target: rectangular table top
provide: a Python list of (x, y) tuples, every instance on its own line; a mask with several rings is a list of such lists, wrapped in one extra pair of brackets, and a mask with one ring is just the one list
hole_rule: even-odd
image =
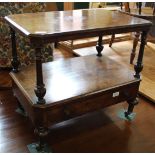
[[(89, 56), (79, 57), (56, 61), (43, 64), (43, 70), (44, 82), (46, 90), (46, 94), (44, 98), (45, 98), (46, 102), (45, 106), (48, 106), (49, 104), (53, 105), (65, 102), (67, 100), (76, 99), (80, 97), (84, 97), (98, 92), (102, 92), (128, 84), (140, 81), (140, 79), (134, 78), (134, 71), (130, 70), (126, 68), (121, 64), (105, 56), (99, 57), (95, 55), (91, 55)], [(17, 73), (10, 73), (13, 79), (23, 93), (27, 97), (31, 104), (36, 104), (37, 98), (34, 92), (35, 85), (36, 83), (35, 79), (36, 75), (35, 69), (35, 65), (31, 65), (23, 69)]]
[[(72, 38), (77, 35), (81, 35), (87, 34), (86, 37), (91, 36), (97, 36), (103, 34), (101, 33), (106, 34), (119, 33), (135, 31), (138, 27), (138, 30), (143, 30), (147, 29), (151, 26), (151, 22), (150, 22), (146, 20), (134, 17), (124, 14), (123, 14), (118, 11), (110, 11), (103, 9), (99, 8), (101, 9), (86, 9), (82, 10), (64, 11), (43, 12), (37, 13), (30, 13), (11, 15), (5, 17), (5, 19), (12, 28), (16, 30), (29, 37), (45, 38), (47, 37), (53, 39), (54, 41), (58, 36), (60, 41), (63, 37), (67, 36)], [(76, 37), (79, 38), (78, 36)]]

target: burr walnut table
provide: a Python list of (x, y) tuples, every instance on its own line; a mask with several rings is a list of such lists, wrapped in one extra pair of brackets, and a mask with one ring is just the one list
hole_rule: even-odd
[[(48, 135), (48, 128), (53, 124), (69, 119), (112, 105), (116, 104), (123, 101), (127, 101), (129, 105), (127, 112), (124, 113), (127, 118), (133, 111), (134, 105), (138, 103), (136, 99), (140, 82), (140, 73), (143, 67), (142, 63), (143, 55), (147, 33), (152, 24), (148, 21), (126, 15), (119, 12), (108, 11), (103, 9), (91, 9), (89, 10), (84, 10), (53, 12), (49, 12), (30, 14), (11, 15), (4, 18), (11, 28), (12, 48), (13, 62), (12, 60), (13, 69), (10, 74), (13, 81), (13, 90), (14, 94), (27, 113), (27, 114), (35, 126), (35, 131), (38, 135), (40, 139), (37, 149), (39, 151), (43, 151), (45, 147), (44, 137)], [(140, 49), (136, 65), (135, 66), (135, 72), (127, 69), (120, 64), (106, 57), (102, 57), (101, 53), (103, 49), (102, 36), (106, 35), (129, 32), (134, 32), (137, 31), (142, 31)], [(94, 37), (99, 35), (99, 40), (96, 46), (97, 51), (97, 55), (86, 56), (51, 62), (42, 64), (41, 58), (42, 54), (41, 49), (45, 43), (54, 42), (72, 39), (78, 39), (88, 37)], [(35, 48), (36, 64), (27, 67), (19, 70), (19, 62), (16, 50), (16, 44), (15, 31), (30, 39), (31, 46)]]

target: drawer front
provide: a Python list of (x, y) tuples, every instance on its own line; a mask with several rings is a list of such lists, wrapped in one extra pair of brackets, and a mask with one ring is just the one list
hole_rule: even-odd
[(108, 90), (107, 91), (89, 95), (86, 97), (70, 101), (68, 101), (65, 103), (60, 104), (55, 106), (56, 107), (47, 107), (49, 108), (47, 111), (47, 117), (49, 121), (49, 123), (55, 123), (59, 122), (88, 113), (88, 112), (92, 112), (118, 103), (124, 101), (126, 101), (132, 98), (135, 98), (137, 95), (139, 87), (139, 82), (135, 82), (137, 83), (133, 83), (123, 86), (122, 86)]

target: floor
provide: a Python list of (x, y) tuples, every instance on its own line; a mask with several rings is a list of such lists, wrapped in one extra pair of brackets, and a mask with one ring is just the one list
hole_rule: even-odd
[[(136, 117), (131, 121), (126, 121), (119, 118), (119, 114), (120, 110), (127, 108), (127, 103), (125, 102), (112, 106), (96, 112), (85, 115), (81, 117), (57, 124), (51, 128), (51, 132), (48, 138), (48, 142), (53, 152), (73, 152), (77, 153), (86, 152), (142, 152), (150, 153), (148, 152), (155, 152), (155, 136), (154, 132), (155, 126), (155, 105), (152, 103), (140, 97), (139, 105), (135, 106), (134, 112), (136, 113)], [(0, 153), (11, 153), (22, 152), (20, 153), (29, 152), (26, 145), (37, 141), (37, 136), (36, 138), (33, 132), (33, 127), (31, 123), (27, 117), (22, 116), (15, 111), (17, 106), (17, 102), (12, 93), (11, 89), (7, 90), (0, 90)], [(72, 55), (67, 52), (57, 50), (54, 54), (54, 60), (61, 59), (72, 57)], [(2, 81), (9, 81), (10, 79), (7, 71), (0, 73), (0, 79), (1, 83), (5, 83), (7, 86), (7, 83)]]

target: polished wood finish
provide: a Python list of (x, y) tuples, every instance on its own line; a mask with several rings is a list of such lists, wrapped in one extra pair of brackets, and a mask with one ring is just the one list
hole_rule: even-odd
[[(145, 47), (144, 58), (144, 62), (143, 62), (145, 66), (142, 72), (142, 80), (140, 86), (139, 92), (144, 96), (153, 102), (155, 102), (155, 95), (154, 91), (155, 87), (155, 49), (155, 44), (148, 42), (146, 46)], [(106, 44), (104, 46), (103, 57), (106, 56), (107, 56), (124, 65), (128, 68), (133, 68), (133, 65), (129, 64), (130, 50), (130, 49), (133, 45), (132, 40), (128, 40), (130, 41), (124, 41), (115, 43), (112, 48), (108, 48), (110, 47)], [(96, 50), (95, 47), (88, 47), (84, 48), (74, 49), (73, 52), (75, 55), (80, 56), (94, 55), (96, 54)], [(138, 43), (136, 51), (137, 54), (140, 47), (139, 48), (139, 43)], [(136, 56), (134, 61), (134, 65), (136, 63), (137, 55)]]
[[(100, 8), (100, 9), (78, 10), (59, 12), (60, 11), (52, 12), (48, 12), (32, 14), (30, 13), (26, 14), (12, 15), (5, 17), (6, 20), (11, 27), (27, 36), (34, 41), (33, 39), (40, 39), (40, 41), (45, 42), (57, 41), (75, 39), (87, 37), (98, 36), (102, 34), (107, 34), (105, 35), (111, 34), (113, 30), (117, 33), (129, 32), (138, 30), (140, 31), (145, 29), (148, 30), (150, 26), (150, 22), (142, 19), (136, 18), (130, 17), (132, 16), (127, 16), (119, 12), (115, 11), (108, 11)], [(103, 13), (106, 18), (103, 19), (105, 20), (101, 20), (103, 15)], [(44, 21), (44, 24), (41, 23)]]
[[(135, 119), (131, 122), (122, 121), (118, 116), (117, 118), (117, 112), (121, 109), (127, 109), (127, 104), (123, 102), (114, 106), (111, 106), (97, 112), (89, 114), (67, 121), (61, 123), (54, 126), (50, 128), (50, 133), (48, 138), (48, 142), (54, 153), (70, 152), (79, 153), (88, 152), (92, 153), (101, 152), (113, 152), (118, 153), (122, 152), (126, 153), (130, 152), (141, 152), (153, 153), (155, 149), (155, 143), (153, 135), (154, 133), (154, 127), (155, 121), (154, 116), (155, 106), (148, 101), (140, 98), (140, 104), (133, 110), (137, 114)], [(26, 145), (34, 142), (36, 138), (34, 135), (33, 127), (29, 121), (28, 117), (23, 117), (15, 112), (18, 103), (13, 95), (12, 90), (3, 91), (0, 92), (0, 109), (1, 107), (0, 116), (1, 133), (0, 146), (0, 153), (22, 153), (29, 152)], [(114, 48), (113, 53), (107, 53), (108, 49), (113, 50), (107, 46), (109, 45), (105, 45), (105, 50), (103, 54), (107, 55), (112, 58), (112, 57), (119, 62), (128, 64), (127, 62), (130, 52), (128, 47), (133, 45), (131, 41), (129, 42), (125, 42), (122, 50), (122, 43), (116, 43), (113, 48)], [(155, 49), (149, 42), (146, 48), (145, 59), (146, 63), (143, 72), (143, 79), (141, 85), (141, 87), (146, 80), (145, 74), (149, 71), (151, 71), (153, 66), (148, 69), (147, 68), (150, 63), (153, 63), (153, 53), (155, 57)], [(54, 53), (54, 60), (64, 59), (72, 57), (72, 54), (63, 50), (56, 49)], [(2, 84), (9, 85), (11, 80), (7, 71), (3, 72), (0, 72), (0, 77)], [(149, 91), (153, 83), (150, 85), (145, 85), (143, 89)], [(96, 55), (96, 51), (94, 46), (94, 55)], [(118, 54), (119, 52), (119, 57), (115, 54), (115, 50)], [(151, 61), (149, 64), (146, 62)], [(84, 50), (83, 53), (87, 53)], [(123, 60), (120, 58), (125, 58)], [(150, 84), (150, 81), (147, 82)], [(150, 76), (150, 72), (148, 73)], [(143, 114), (147, 114), (147, 116)]]
[[(35, 67), (31, 66), (22, 71), (18, 73), (12, 73), (10, 74), (14, 82), (13, 85), (14, 94), (18, 99), (23, 106), (35, 127), (35, 132), (39, 135), (40, 139), (40, 149), (44, 146), (43, 139), (47, 135), (48, 131), (48, 127), (52, 125), (87, 113), (92, 112), (111, 105), (127, 100), (129, 104), (128, 110), (126, 114), (128, 115), (132, 112), (139, 87), (140, 79), (134, 78), (133, 71), (127, 70), (129, 69), (124, 70), (124, 66), (116, 62), (105, 57), (85, 56), (87, 57), (82, 57), (74, 58), (66, 60), (61, 60), (49, 63), (43, 64), (43, 70), (44, 80), (47, 90), (47, 92), (45, 96), (46, 104), (36, 104), (37, 99), (33, 91), (34, 86), (35, 82), (35, 73)], [(118, 96), (114, 96), (115, 93), (118, 93)]]
[[(87, 57), (74, 58), (66, 60), (61, 60), (43, 64), (43, 69), (44, 81), (47, 91), (45, 96), (46, 104), (43, 106), (48, 107), (50, 103), (52, 107), (56, 104), (58, 104), (71, 99), (75, 99), (79, 96), (95, 92), (99, 90), (105, 90), (114, 86), (122, 85), (121, 83), (126, 83), (134, 81), (133, 73), (132, 71), (130, 76), (130, 70), (124, 70), (120, 64), (116, 63), (109, 59), (104, 56), (100, 58), (93, 56), (85, 56)], [(35, 84), (35, 75), (36, 77), (35, 69), (35, 65), (32, 65), (26, 68), (25, 68), (18, 73), (11, 73), (12, 78), (18, 86), (22, 89), (22, 93), (26, 95), (30, 100), (32, 105), (35, 105), (37, 100), (33, 91)], [(122, 77), (122, 82), (119, 82)], [(108, 70), (111, 70), (110, 74)], [(100, 64), (100, 67), (97, 66)], [(115, 80), (112, 78), (115, 77)], [(109, 76), (109, 78), (106, 77)]]
[[(151, 23), (145, 20), (136, 18), (117, 12), (93, 9), (94, 10), (84, 10), (59, 12), (50, 13), (52, 12), (31, 14), (12, 15), (5, 18), (6, 20), (13, 29), (20, 32), (29, 38), (32, 45), (36, 50), (36, 76), (34, 73), (35, 70), (33, 66), (28, 67), (19, 73), (12, 73), (10, 74), (13, 80), (13, 86), (14, 94), (23, 106), (28, 115), (31, 119), (35, 127), (35, 131), (40, 137), (38, 151), (42, 150), (44, 147), (44, 138), (48, 133), (48, 127), (53, 124), (82, 115), (89, 112), (124, 101), (128, 101), (129, 107), (126, 116), (127, 116), (131, 113), (136, 102), (136, 97), (138, 92), (140, 80), (140, 73), (142, 69), (142, 61), (146, 36), (151, 24)], [(125, 67), (107, 58), (101, 56), (101, 52), (103, 48), (102, 43), (102, 36), (113, 33), (131, 32), (136, 30), (142, 31), (141, 46), (135, 69), (136, 73), (134, 78), (132, 72), (126, 69), (127, 73), (123, 75), (120, 71), (122, 67), (123, 71)], [(41, 52), (41, 48), (44, 43), (60, 41), (64, 39), (68, 39), (73, 36), (76, 38), (82, 38), (90, 36), (99, 36), (99, 39), (97, 47), (98, 53), (98, 57), (90, 56), (75, 58), (60, 62), (56, 62), (44, 64), (42, 72)], [(100, 20), (100, 18), (103, 13), (107, 14), (105, 20)], [(37, 89), (35, 89), (35, 96), (34, 93), (34, 78), (36, 78)], [(116, 20), (124, 18), (125, 20), (117, 24)], [(66, 87), (64, 87), (63, 78), (65, 81)], [(44, 24), (40, 23), (44, 20)], [(46, 90), (44, 86), (44, 82), (46, 86)], [(106, 101), (103, 105), (102, 101)], [(58, 79), (60, 79), (58, 84)]]

